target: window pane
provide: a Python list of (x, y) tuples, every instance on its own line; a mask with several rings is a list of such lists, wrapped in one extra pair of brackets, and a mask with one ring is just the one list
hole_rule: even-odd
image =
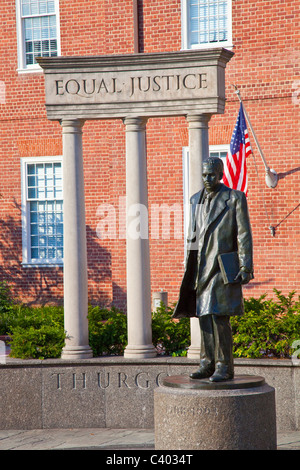
[(213, 157), (218, 157), (222, 159), (223, 161), (223, 163), (225, 163), (227, 154), (227, 151), (225, 150), (216, 151), (218, 150), (214, 151), (210, 151), (210, 156)]
[(32, 65), (34, 63), (34, 59), (33, 54), (26, 54), (26, 65)]
[(42, 41), (42, 55), (45, 56), (49, 56), (49, 41)]
[(40, 0), (39, 5), (39, 12), (40, 14), (44, 14), (47, 13), (47, 0)]
[(41, 15), (49, 13), (55, 13), (55, 0), (21, 0), (21, 8), (22, 14), (23, 16), (36, 15)]
[(37, 14), (39, 14), (39, 4), (38, 0), (31, 0), (31, 13), (32, 15)]
[(208, 41), (208, 23), (205, 19), (201, 19), (199, 24), (200, 26), (199, 37), (199, 41), (197, 42), (203, 43), (207, 43)]
[(38, 211), (40, 212), (44, 212), (46, 207), (46, 202), (38, 202)]
[(31, 235), (37, 235), (38, 233), (38, 225), (34, 223), (32, 223), (31, 226)]
[(33, 164), (28, 164), (27, 167), (27, 174), (31, 174), (29, 175), (35, 174), (35, 165)]
[(31, 223), (36, 223), (37, 221), (37, 213), (33, 211), (32, 211), (30, 215), (30, 219)]
[[(61, 221), (61, 217), (57, 217), (56, 212), (56, 203), (45, 202), (45, 211), (36, 213), (35, 208), (36, 208), (35, 203), (30, 203), (30, 215), (31, 237), (31, 255), (33, 259), (40, 260), (48, 260), (63, 259), (63, 225)], [(58, 207), (61, 207), (62, 201), (59, 201)], [(39, 224), (36, 223), (37, 215)]]
[(32, 248), (31, 251), (31, 258), (33, 259), (37, 259), (38, 257), (38, 249), (34, 248)]
[(47, 3), (48, 13), (54, 13), (55, 11), (55, 1), (53, 0), (48, 0)]
[(35, 56), (37, 56), (41, 55), (41, 42), (39, 41), (35, 41), (33, 44), (34, 48), (34, 52)]
[[(49, 32), (48, 36), (51, 40), (52, 39), (56, 41), (56, 26), (51, 27), (49, 28)], [(55, 48), (56, 50), (56, 47)]]
[(45, 233), (45, 226), (40, 224), (38, 226), (38, 234), (40, 235), (44, 235)]
[(29, 15), (30, 13), (30, 4), (29, 0), (22, 0), (22, 15), (25, 16)]
[(223, 42), (227, 40), (228, 36), (228, 0), (189, 0), (188, 4), (189, 28), (190, 45), (195, 45), (199, 44)]
[(28, 188), (28, 198), (31, 199), (35, 199), (36, 197), (36, 189), (34, 188)]
[(28, 187), (32, 187), (36, 186), (36, 180), (35, 176), (28, 176)]
[(46, 223), (46, 218), (45, 213), (43, 213), (39, 212), (37, 215), (37, 219), (39, 224), (43, 224), (42, 225)]

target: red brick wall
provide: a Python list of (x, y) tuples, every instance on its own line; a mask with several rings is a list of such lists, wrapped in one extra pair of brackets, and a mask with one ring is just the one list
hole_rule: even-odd
[[(259, 2), (236, 0), (233, 4), (233, 39), (235, 55), (226, 69), (227, 103), (224, 116), (212, 116), (210, 124), (210, 144), (229, 144), (239, 106), (232, 84), (239, 86), (247, 110), (268, 164), (278, 172), (280, 179), (276, 189), (268, 189), (264, 180), (264, 167), (250, 132), (259, 178), (259, 184), (253, 158), (248, 160), (249, 180), (248, 198), (255, 246), (255, 279), (245, 290), (246, 296), (272, 292), (273, 286), (286, 293), (294, 289), (299, 292), (299, 225), (300, 207), (283, 220), (299, 204), (299, 106), (300, 102), (299, 53), (296, 48), (299, 23), (296, 13), (299, 8), (299, 1), (263, 0)], [(0, 80), (5, 83), (5, 103), (0, 105), (0, 204), (2, 229), (0, 239), (0, 278), (8, 279), (17, 294), (26, 301), (41, 302), (61, 300), (63, 295), (62, 268), (22, 268), (20, 204), (21, 200), (20, 157), (58, 155), (62, 153), (60, 124), (47, 121), (44, 104), (44, 82), (42, 73), (17, 74), (17, 46), (15, 12), (15, 0), (0, 2), (1, 39), (0, 50), (2, 65)], [(125, 239), (119, 239), (119, 205), (125, 195), (125, 134), (122, 120), (86, 122), (84, 126), (84, 166), (88, 247), (89, 293), (91, 301), (106, 304), (114, 303), (124, 308), (126, 304), (126, 254)], [(133, 2), (128, 0), (60, 0), (61, 55), (87, 55), (133, 53)], [(154, 204), (182, 204), (182, 146), (188, 144), (185, 118), (149, 119), (147, 126), (149, 212)], [(139, 52), (151, 52), (181, 50), (181, 0), (139, 0)], [(171, 239), (150, 239), (151, 259), (152, 291), (163, 289), (168, 291), (170, 303), (176, 302), (183, 269), (183, 240), (175, 240), (171, 229)], [(105, 204), (115, 209), (117, 228), (116, 238), (100, 240), (96, 229), (104, 216), (97, 211)], [(269, 224), (277, 227), (275, 237), (270, 236)], [(263, 199), (270, 221), (267, 219)]]
[[(256, 295), (271, 291), (274, 287), (286, 293), (296, 289), (299, 295), (300, 253), (300, 241), (299, 232), (300, 206), (288, 218), (284, 219), (299, 203), (300, 158), (299, 153), (299, 118), (300, 100), (294, 96), (297, 86), (299, 92), (299, 48), (297, 49), (297, 32), (299, 25), (299, 2), (289, 1), (284, 2), (268, 1), (252, 2), (238, 1), (233, 3), (233, 37), (235, 56), (229, 64), (227, 72), (227, 96), (228, 100), (225, 115), (221, 117), (214, 117), (212, 121), (212, 138), (214, 134), (214, 126), (221, 127), (224, 122), (233, 124), (238, 106), (232, 83), (239, 85), (247, 111), (268, 165), (276, 170), (279, 176), (279, 182), (276, 189), (269, 189), (264, 182), (264, 168), (252, 135), (250, 137), (258, 169), (259, 178), (261, 186), (259, 185), (253, 158), (248, 161), (249, 175), (249, 191), (248, 198), (254, 238), (255, 272), (255, 280), (247, 287), (247, 294)], [(268, 228), (270, 224), (277, 227), (274, 238)], [(266, 211), (263, 204), (265, 199)]]

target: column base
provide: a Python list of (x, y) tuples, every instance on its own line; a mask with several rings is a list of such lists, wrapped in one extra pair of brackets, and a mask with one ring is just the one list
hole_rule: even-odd
[(196, 359), (200, 360), (200, 347), (193, 346), (191, 345), (188, 349), (187, 353), (187, 357), (190, 359)]
[(65, 346), (62, 351), (61, 358), (62, 359), (70, 360), (77, 359), (86, 359), (91, 358), (93, 357), (93, 353), (91, 348), (87, 345), (85, 346)]
[(124, 355), (125, 358), (141, 359), (144, 358), (152, 358), (157, 356), (157, 352), (154, 346), (152, 344), (150, 345), (129, 345), (125, 348)]

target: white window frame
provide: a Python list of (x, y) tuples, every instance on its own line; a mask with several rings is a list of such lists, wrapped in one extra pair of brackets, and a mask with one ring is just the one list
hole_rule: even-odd
[[(38, 64), (26, 65), (25, 58), (26, 60), (25, 47), (25, 41), (23, 27), (22, 23), (21, 0), (16, 0), (16, 18), (17, 40), (17, 46), (18, 64), (17, 73), (31, 73), (42, 72), (42, 68)], [(56, 27), (57, 37), (57, 56), (61, 55), (60, 29), (59, 4), (59, 0), (54, 0), (55, 4)], [(37, 16), (42, 16), (41, 14)]]
[(207, 43), (191, 45), (189, 38), (189, 17), (188, 6), (189, 0), (181, 0), (181, 22), (182, 44), (182, 50), (193, 49), (199, 49), (218, 48), (223, 47), (227, 49), (233, 49), (232, 36), (232, 0), (228, 0), (228, 40), (219, 42)]
[[(210, 145), (209, 148), (209, 153), (210, 155), (215, 152), (220, 153), (225, 153), (227, 154), (230, 149), (230, 144), (221, 144), (219, 145)], [(222, 158), (224, 165), (225, 165), (226, 156), (225, 158), (219, 157)]]
[(21, 210), (22, 232), (22, 264), (24, 267), (37, 266), (63, 266), (63, 259), (47, 259), (39, 260), (37, 259), (31, 260), (31, 244), (30, 221), (30, 201), (27, 197), (27, 164), (46, 163), (60, 163), (63, 167), (63, 161), (62, 156), (49, 156), (45, 157), (21, 157)]

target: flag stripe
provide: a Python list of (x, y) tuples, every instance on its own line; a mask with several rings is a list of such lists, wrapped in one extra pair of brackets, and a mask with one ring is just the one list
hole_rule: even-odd
[(248, 180), (246, 160), (252, 152), (247, 128), (242, 105), (241, 103), (239, 112), (234, 130), (231, 138), (230, 149), (227, 154), (224, 169), (223, 183), (229, 187), (243, 191), (247, 196), (248, 184)]

